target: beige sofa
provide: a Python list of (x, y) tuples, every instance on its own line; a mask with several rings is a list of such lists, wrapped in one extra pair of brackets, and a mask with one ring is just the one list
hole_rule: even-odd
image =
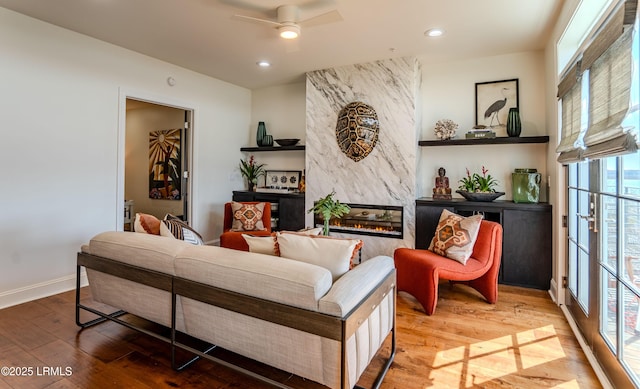
[[(170, 343), (174, 352), (176, 348), (185, 349), (201, 357), (219, 361), (202, 350), (196, 350), (178, 341), (176, 335), (180, 332), (332, 388), (353, 388), (387, 337), (391, 334), (391, 352), (373, 386), (378, 388), (392, 361), (395, 351), (395, 270), (392, 258), (381, 256), (370, 259), (352, 269), (334, 282), (328, 269), (311, 264), (278, 257), (209, 246), (195, 246), (172, 238), (129, 232), (105, 232), (94, 237), (78, 254), (76, 321), (83, 328), (108, 319), (142, 331)], [(80, 302), (80, 275), (82, 266), (86, 268), (93, 299), (122, 310), (112, 314), (101, 312)], [(171, 338), (138, 328), (118, 318), (124, 311), (171, 328)], [(80, 323), (80, 310), (87, 310), (99, 315), (99, 319)], [(287, 387), (238, 367), (237, 369), (281, 387)]]

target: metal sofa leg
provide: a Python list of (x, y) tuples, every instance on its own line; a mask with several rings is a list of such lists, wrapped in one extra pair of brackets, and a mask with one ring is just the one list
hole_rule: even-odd
[[(76, 325), (84, 329), (111, 319), (121, 316), (127, 312), (121, 310), (108, 314), (98, 311), (90, 307), (80, 304), (80, 281), (81, 265), (77, 265), (76, 280), (76, 293), (75, 316)], [(81, 309), (92, 313), (101, 317), (88, 321), (84, 322), (80, 322), (80, 311)]]

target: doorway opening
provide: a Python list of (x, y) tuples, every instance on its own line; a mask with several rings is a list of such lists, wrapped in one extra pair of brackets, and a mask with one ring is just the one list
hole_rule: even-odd
[(134, 230), (135, 213), (145, 213), (163, 219), (168, 213), (190, 223), (191, 188), (190, 171), (193, 110), (166, 105), (160, 103), (140, 100), (126, 96), (125, 104), (124, 133), (124, 139), (123, 166), (124, 218), (120, 225), (123, 230)]

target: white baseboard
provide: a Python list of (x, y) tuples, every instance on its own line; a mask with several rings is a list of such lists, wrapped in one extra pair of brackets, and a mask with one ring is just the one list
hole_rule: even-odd
[(555, 279), (552, 279), (550, 283), (550, 287), (549, 291), (548, 291), (551, 298), (556, 305), (558, 305), (558, 295), (557, 284), (555, 281)]
[[(75, 289), (76, 285), (76, 274), (48, 281), (37, 284), (0, 293), (0, 309), (1, 309), (31, 301)], [(84, 269), (81, 270), (81, 286), (88, 285), (86, 273)]]
[(582, 334), (578, 328), (576, 323), (568, 310), (564, 304), (560, 304), (560, 307), (564, 314), (574, 334), (578, 341), (590, 364), (604, 389), (615, 389), (607, 377), (604, 371), (598, 362), (590, 347), (587, 344)]

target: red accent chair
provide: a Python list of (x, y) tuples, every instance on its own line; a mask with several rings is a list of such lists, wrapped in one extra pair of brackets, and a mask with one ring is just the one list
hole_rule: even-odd
[(446, 279), (453, 283), (462, 283), (470, 286), (482, 294), (490, 304), (496, 303), (498, 293), (497, 282), (502, 250), (502, 227), (499, 223), (482, 220), (472, 254), (465, 266), (457, 261), (439, 255), (427, 250), (403, 248), (396, 249), (394, 253), (394, 260), (397, 271), (397, 281), (398, 291), (404, 291), (414, 296), (422, 305), (427, 315), (432, 315), (435, 310), (438, 298), (439, 279)]
[[(264, 206), (262, 221), (266, 230), (258, 231), (231, 231), (233, 219), (233, 215), (231, 206), (231, 202), (225, 203), (224, 211), (223, 232), (220, 236), (220, 246), (222, 247), (245, 251), (249, 251), (249, 247), (242, 235), (243, 234), (249, 234), (255, 236), (268, 236), (272, 233), (271, 228), (271, 203), (265, 201), (265, 208)], [(260, 202), (241, 202), (244, 204), (256, 204)]]

